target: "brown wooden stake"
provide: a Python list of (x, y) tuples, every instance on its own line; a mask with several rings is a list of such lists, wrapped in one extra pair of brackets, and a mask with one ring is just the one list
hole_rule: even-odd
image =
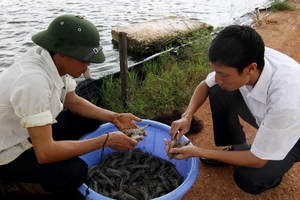
[(121, 91), (123, 103), (124, 108), (125, 107), (127, 107), (128, 99), (129, 84), (128, 83), (128, 71), (127, 52), (127, 44), (126, 33), (122, 32), (119, 32), (118, 37), (118, 44), (119, 54), (120, 68), (121, 86)]

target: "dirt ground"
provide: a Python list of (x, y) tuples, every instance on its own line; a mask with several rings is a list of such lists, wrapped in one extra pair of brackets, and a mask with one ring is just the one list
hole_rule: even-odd
[[(248, 199), (257, 200), (293, 200), (300, 199), (300, 185), (299, 181), (300, 175), (300, 163), (295, 164), (289, 172), (283, 177), (282, 182), (279, 186), (275, 188), (258, 195), (253, 195), (245, 193), (237, 187), (232, 176), (233, 171), (231, 166), (217, 167), (213, 167), (200, 163), (200, 169), (198, 177), (192, 188), (184, 195), (183, 200), (194, 200), (198, 199), (209, 200), (244, 200)], [(292, 11), (278, 11), (268, 15), (261, 11), (262, 22), (260, 26), (256, 25), (255, 28), (264, 40), (266, 46), (276, 49), (290, 56), (298, 62), (300, 62), (300, 53), (299, 49), (300, 43), (300, 0), (290, 0), (289, 3), (296, 6), (296, 10)], [(209, 103), (206, 101), (204, 105), (197, 111), (195, 115), (204, 122), (204, 128), (201, 133), (195, 135), (189, 136), (194, 146), (195, 145), (203, 148), (216, 149), (222, 149), (225, 147), (216, 147), (214, 144), (212, 132), (212, 124), (210, 112)], [(250, 143), (253, 141), (256, 131), (254, 128), (243, 122), (242, 121), (247, 138)]]

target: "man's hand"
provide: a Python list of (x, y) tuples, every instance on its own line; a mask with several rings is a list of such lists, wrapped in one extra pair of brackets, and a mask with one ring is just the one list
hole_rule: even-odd
[(166, 146), (167, 153), (172, 154), (174, 154), (174, 158), (179, 160), (187, 158), (194, 157), (197, 155), (197, 147), (193, 146), (184, 146), (180, 148), (170, 148), (171, 144), (171, 141), (164, 139)]
[(106, 145), (115, 150), (134, 150), (135, 146), (139, 143), (133, 139), (132, 139), (124, 134), (125, 133), (118, 131), (113, 132), (109, 133), (108, 140), (106, 141)]
[(130, 113), (121, 113), (112, 121), (119, 130), (125, 133), (126, 133), (126, 130), (131, 129), (138, 128), (134, 121), (135, 121), (139, 122), (143, 120), (139, 118)]
[(191, 121), (190, 121), (186, 118), (184, 117), (180, 119), (172, 122), (170, 132), (170, 134), (172, 138), (176, 137), (177, 140), (179, 140), (181, 136), (188, 132), (190, 128)]

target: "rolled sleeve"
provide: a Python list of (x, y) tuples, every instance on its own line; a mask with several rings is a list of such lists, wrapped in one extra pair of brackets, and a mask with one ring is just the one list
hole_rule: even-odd
[(74, 79), (69, 76), (67, 76), (66, 79), (66, 89), (67, 93), (71, 91), (74, 91), (76, 87), (76, 83)]
[(48, 124), (52, 124), (53, 122), (53, 118), (51, 113), (49, 109), (48, 111), (42, 112), (37, 114), (24, 117), (21, 120), (21, 126), (25, 128), (33, 127), (38, 126), (42, 126)]
[(206, 84), (210, 87), (214, 86), (215, 84), (216, 86), (215, 77), (215, 72), (212, 72), (208, 74), (205, 80)]
[[(60, 90), (55, 87), (51, 87), (51, 84), (45, 76), (41, 74), (29, 74), (23, 76), (16, 81), (12, 90), (11, 91), (10, 100), (12, 105), (14, 109), (15, 114), (20, 118), (20, 122), (21, 126), (25, 128), (37, 126), (42, 126), (48, 124), (52, 124), (55, 118), (62, 109), (62, 106), (59, 98), (60, 94)], [(35, 81), (39, 83), (37, 85)]]

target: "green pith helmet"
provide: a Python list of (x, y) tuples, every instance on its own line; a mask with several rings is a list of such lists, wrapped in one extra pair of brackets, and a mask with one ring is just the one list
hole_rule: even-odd
[(58, 17), (53, 20), (50, 24), (47, 29), (36, 34), (31, 37), (33, 42), (49, 51), (67, 56), (81, 61), (93, 63), (101, 63), (105, 61), (105, 57), (103, 53), (102, 48), (100, 45), (100, 38), (99, 33), (97, 29), (92, 23), (85, 19), (80, 15), (74, 15), (66, 14)]

